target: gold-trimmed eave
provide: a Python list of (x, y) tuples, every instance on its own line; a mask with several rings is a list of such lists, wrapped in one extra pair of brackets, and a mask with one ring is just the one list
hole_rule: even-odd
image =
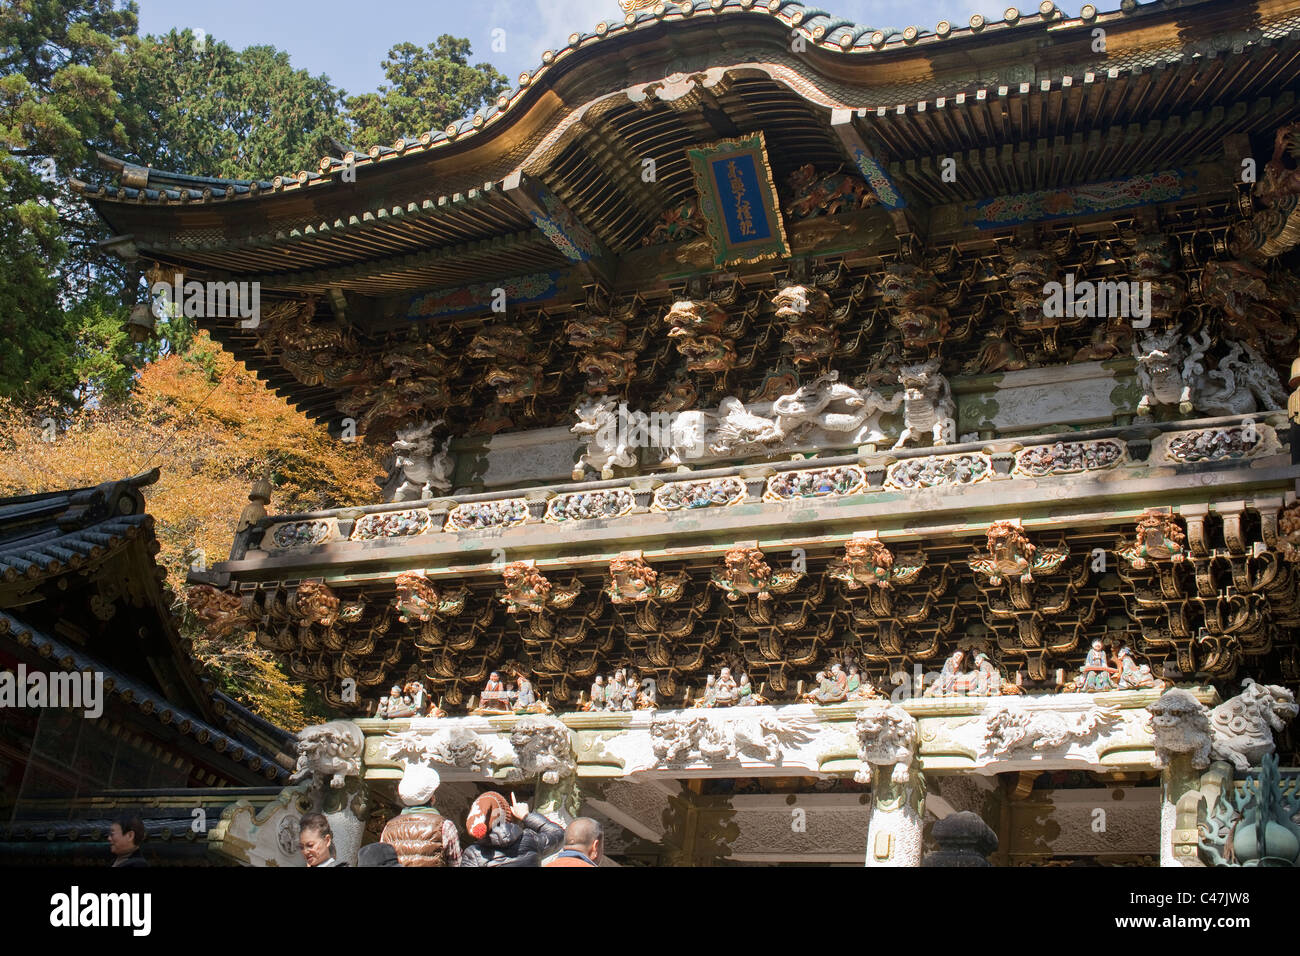
[[(958, 29), (873, 43), (845, 52), (839, 43), (813, 37), (793, 11), (805, 12), (801, 5), (777, 0), (762, 6), (728, 0), (683, 17), (681, 9), (666, 7), (663, 16), (643, 16), (628, 24), (608, 24), (602, 33), (571, 36), (570, 45), (545, 57), (542, 68), (521, 78), (521, 88), (500, 99), (490, 116), (479, 115), (451, 131), (398, 143), (402, 148), (378, 147), (355, 157), (357, 170), (369, 165), (403, 168), (412, 157), (432, 152), (447, 163), (436, 171), (452, 189), (466, 190), (484, 179), (482, 171), (494, 162), (480, 153), (495, 146), (494, 158), (502, 163), (501, 175), (518, 166), (532, 173), (529, 162), (517, 160), (519, 149), (531, 156), (527, 144), (542, 126), (554, 127), (553, 113), (566, 109), (590, 74), (571, 80), (577, 67), (590, 59), (607, 56), (625, 72), (661, 72), (671, 64), (677, 71), (691, 41), (702, 39), (715, 64), (720, 51), (736, 45), (719, 31), (736, 31), (749, 44), (757, 41), (756, 28), (772, 35), (761, 38), (787, 53), (793, 28), (812, 42), (805, 53), (788, 58), (813, 73), (831, 82), (812, 82), (810, 89), (822, 94), (809, 100), (827, 108), (871, 106), (834, 89), (838, 85), (881, 91), (887, 103), (890, 79), (926, 80), (943, 74), (935, 65), (937, 56), (962, 60), (953, 67), (968, 67), (973, 58), (991, 64), (1034, 63), (1061, 70), (1040, 42), (1045, 30), (1051, 41), (1068, 36), (1068, 45), (1090, 50), (1092, 28), (1100, 24), (1108, 30), (1108, 59), (1129, 51), (1180, 50), (1197, 35), (1208, 41), (1223, 31), (1222, 19), (1235, 23), (1258, 23), (1295, 13), (1277, 0), (1244, 3), (1209, 0), (1171, 10), (1141, 4), (1132, 15), (1123, 12), (1068, 19), (1034, 13), (1017, 17), (1014, 23), (981, 22), (978, 28)], [(337, 180), (344, 164), (335, 160), (323, 176), (280, 178), (271, 191), (259, 193), (259, 207), (274, 199), (317, 190)], [(661, 55), (644, 57), (615, 39), (630, 36)], [(234, 203), (253, 196), (214, 198), (204, 204)], [(136, 200), (100, 197), (99, 202), (126, 205)], [(464, 183), (453, 182), (458, 174), (473, 171)], [(677, 19), (692, 21), (673, 25), (657, 24)], [(1019, 45), (1019, 52), (1006, 49), (1008, 41)], [(748, 65), (739, 58), (731, 67)], [(942, 52), (930, 48), (941, 41)]]

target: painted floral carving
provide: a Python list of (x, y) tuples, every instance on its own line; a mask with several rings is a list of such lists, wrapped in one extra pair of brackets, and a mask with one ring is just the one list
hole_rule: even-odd
[(790, 500), (796, 498), (839, 496), (857, 493), (865, 488), (866, 476), (859, 466), (843, 466), (834, 468), (804, 470), (783, 472), (768, 478), (764, 500)]
[(723, 477), (701, 481), (668, 483), (655, 490), (651, 510), (664, 512), (711, 507), (723, 507), (743, 501), (747, 496), (746, 484), (738, 477)]
[(445, 529), (451, 531), (464, 531), (516, 525), (528, 520), (528, 509), (526, 499), (514, 498), (458, 504), (447, 516)]
[(1109, 439), (1085, 442), (1058, 442), (1051, 445), (1040, 445), (1024, 449), (1016, 454), (1014, 472), (1031, 478), (1113, 468), (1125, 459), (1125, 450), (1122, 443)]
[(423, 534), (429, 531), (431, 524), (431, 519), (428, 511), (419, 509), (384, 512), (365, 515), (358, 519), (351, 534), (351, 540), (369, 540), (378, 538), (407, 536)]
[(885, 486), (908, 490), (949, 484), (966, 485), (983, 480), (992, 474), (992, 463), (989, 457), (981, 453), (944, 456), (930, 456), (908, 459), (890, 465), (886, 473)]
[(548, 504), (545, 520), (555, 522), (601, 518), (617, 517), (628, 513), (635, 507), (635, 499), (628, 489), (609, 489), (558, 495), (551, 499)]
[(322, 542), (329, 534), (331, 526), (328, 521), (303, 521), (299, 522), (285, 522), (274, 525), (271, 530), (271, 540), (277, 548), (288, 549), (313, 546)]

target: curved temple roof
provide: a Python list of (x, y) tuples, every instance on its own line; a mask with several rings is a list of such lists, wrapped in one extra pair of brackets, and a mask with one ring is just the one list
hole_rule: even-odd
[[(847, 54), (845, 62), (871, 62), (908, 50), (932, 56), (941, 52), (933, 46), (941, 43), (943, 53), (986, 49), (990, 39), (1025, 38), (1051, 31), (1092, 28), (1118, 26), (1150, 14), (1169, 13), (1166, 3), (1123, 0), (1120, 10), (1103, 13), (1093, 4), (1085, 4), (1079, 17), (1068, 17), (1050, 0), (1044, 0), (1033, 9), (1006, 8), (1003, 20), (989, 20), (975, 13), (964, 27), (943, 20), (931, 30), (910, 26), (902, 30), (867, 27), (793, 0), (687, 0), (680, 2), (620, 2), (621, 7), (635, 7), (621, 20), (603, 21), (590, 32), (572, 32), (562, 48), (544, 53), (540, 66), (519, 75), (516, 87), (500, 95), (494, 104), (441, 130), (428, 130), (387, 145), (375, 144), (362, 151), (321, 157), (318, 170), (285, 171), (268, 179), (247, 180), (219, 179), (144, 168), (101, 153), (101, 164), (119, 176), (120, 185), (71, 180), (72, 188), (92, 198), (168, 203), (209, 202), (265, 196), (331, 182), (350, 162), (360, 167), (441, 148), (489, 132), (550, 89), (576, 55), (598, 47), (601, 55), (659, 24), (736, 16), (765, 19), (790, 31), (791, 52)], [(1187, 0), (1179, 6), (1183, 12), (1202, 5), (1223, 6), (1218, 0)], [(898, 110), (922, 104), (899, 101)], [(880, 103), (878, 109), (896, 105)]]

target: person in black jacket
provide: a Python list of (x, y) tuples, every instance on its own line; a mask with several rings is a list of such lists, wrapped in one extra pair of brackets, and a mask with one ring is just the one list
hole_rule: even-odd
[(460, 866), (520, 866), (539, 867), (542, 858), (558, 850), (564, 838), (564, 830), (539, 813), (530, 812), (527, 804), (515, 802), (512, 795), (510, 803), (499, 793), (488, 791), (472, 804), (466, 827), (475, 841), (462, 851)]
[(140, 847), (146, 838), (146, 832), (142, 819), (127, 815), (119, 818), (111, 825), (109, 833), (109, 847), (115, 858), (113, 867), (145, 867), (149, 865), (140, 852)]

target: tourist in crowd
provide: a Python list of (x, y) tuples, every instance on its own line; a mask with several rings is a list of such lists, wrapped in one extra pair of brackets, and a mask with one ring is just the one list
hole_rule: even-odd
[(146, 837), (146, 831), (142, 820), (134, 816), (126, 815), (121, 817), (111, 825), (109, 833), (109, 847), (115, 858), (113, 867), (145, 867), (149, 865), (139, 850)]
[(509, 802), (498, 792), (491, 791), (479, 797), (471, 807), (467, 820), (467, 829), (474, 842), (463, 850), (459, 866), (540, 866), (540, 861), (560, 846), (564, 838), (564, 830), (539, 813), (529, 812), (528, 804), (515, 802), (512, 794)]
[(326, 817), (321, 813), (310, 813), (303, 816), (300, 823), (299, 841), (300, 851), (309, 867), (326, 867), (347, 866), (347, 863), (338, 861), (332, 838), (332, 830)]
[(594, 818), (578, 817), (570, 824), (565, 833), (564, 848), (555, 859), (546, 864), (546, 867), (594, 867), (598, 865), (602, 850), (603, 834), (601, 825)]

